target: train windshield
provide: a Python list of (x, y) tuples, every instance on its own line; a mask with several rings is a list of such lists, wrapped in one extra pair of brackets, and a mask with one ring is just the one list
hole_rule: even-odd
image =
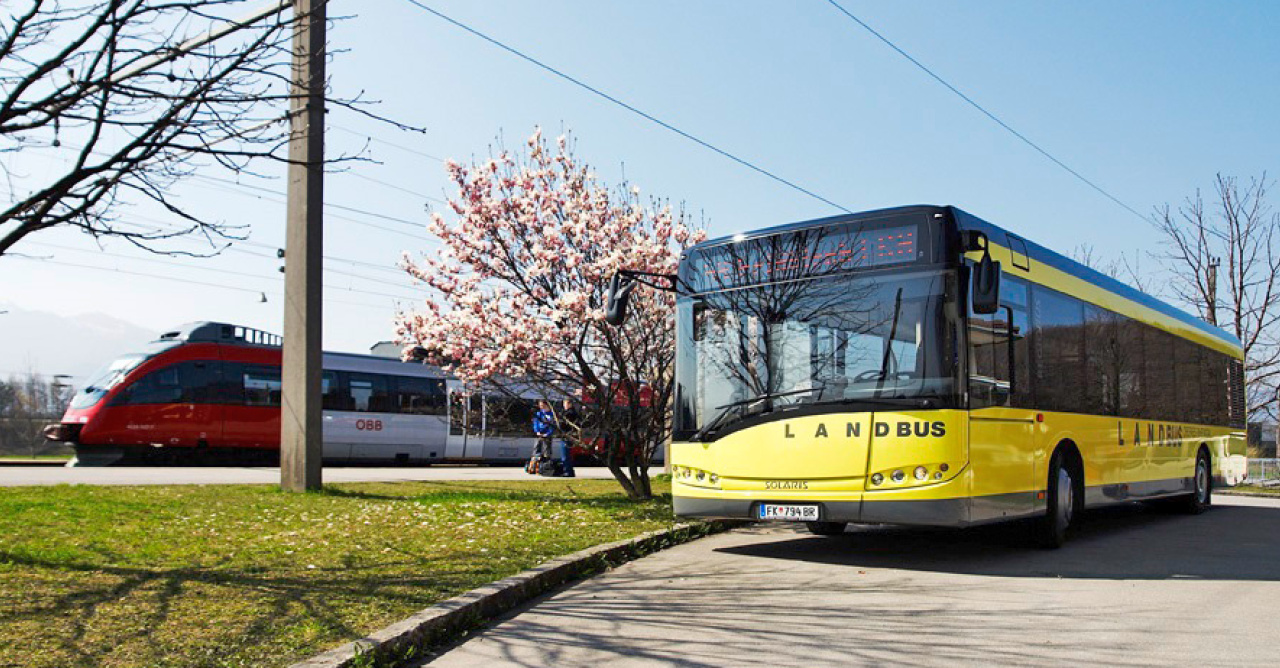
[(86, 385), (75, 394), (70, 404), (70, 408), (77, 409), (87, 408), (97, 403), (111, 389), (121, 382), (128, 373), (152, 355), (147, 353), (134, 353), (124, 355), (114, 360), (91, 375)]

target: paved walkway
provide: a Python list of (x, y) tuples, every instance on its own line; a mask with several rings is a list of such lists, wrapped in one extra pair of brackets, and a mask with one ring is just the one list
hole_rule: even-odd
[[(0, 487), (7, 486), (71, 484), (118, 485), (182, 484), (231, 484), (280, 483), (280, 473), (277, 467), (123, 467), (83, 468), (0, 466)], [(418, 468), (401, 467), (395, 468), (326, 468), (323, 473), (324, 482), (416, 481), (429, 480), (515, 480), (540, 479), (525, 473), (522, 467), (442, 466)], [(578, 478), (608, 479), (612, 477), (606, 467), (576, 467)], [(651, 469), (652, 474), (662, 473), (661, 466)]]
[(1280, 651), (1275, 604), (1280, 594), (1280, 500), (1217, 497), (1214, 510), (1198, 517), (1171, 515), (1132, 506), (1091, 513), (1081, 534), (1060, 551), (1027, 548), (1020, 533), (1009, 526), (960, 532), (869, 527), (834, 538), (813, 537), (787, 526), (755, 527), (707, 538), (632, 562), (535, 603), (428, 662), (434, 668), (500, 666), (620, 668), (657, 666), (1043, 665), (1176, 666), (1197, 665), (1276, 666)]

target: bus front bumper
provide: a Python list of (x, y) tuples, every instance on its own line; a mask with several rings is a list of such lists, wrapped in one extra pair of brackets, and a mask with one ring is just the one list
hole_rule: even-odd
[(774, 503), (819, 506), (818, 521), (856, 523), (962, 527), (972, 524), (970, 500), (965, 498), (919, 500), (833, 501), (782, 499), (775, 501), (726, 498), (700, 498), (676, 496), (673, 501), (675, 515), (682, 517), (759, 520), (759, 506), (764, 503)]

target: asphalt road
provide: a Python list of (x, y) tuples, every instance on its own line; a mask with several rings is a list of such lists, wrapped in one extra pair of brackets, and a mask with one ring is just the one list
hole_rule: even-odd
[(1048, 551), (1027, 547), (1017, 526), (958, 531), (865, 528), (832, 538), (813, 537), (787, 526), (757, 526), (711, 537), (640, 559), (534, 603), (428, 662), (433, 667), (463, 666), (744, 666), (948, 665), (1273, 666), (1280, 664), (1280, 500), (1218, 496), (1210, 513), (1185, 517), (1131, 505), (1088, 514), (1083, 530), (1062, 550)]
[[(235, 484), (280, 483), (279, 469), (274, 467), (129, 467), (73, 468), (33, 466), (0, 466), (0, 487), (9, 486), (70, 484), (118, 485), (181, 484)], [(449, 466), (432, 466), (423, 468), (400, 467), (396, 468), (325, 468), (322, 475), (324, 482), (407, 481), (436, 480), (511, 480), (536, 478), (525, 473), (523, 467)], [(575, 472), (579, 478), (612, 478), (605, 467), (578, 467)], [(660, 466), (650, 470), (654, 474), (663, 472)]]

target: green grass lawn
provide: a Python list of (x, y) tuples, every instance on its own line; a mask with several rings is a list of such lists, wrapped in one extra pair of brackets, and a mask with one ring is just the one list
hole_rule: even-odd
[(613, 480), (558, 480), (507, 482), (340, 483), (319, 494), (286, 494), (270, 486), (91, 487), (87, 486), (0, 488), (0, 666), (279, 666), (349, 641), (434, 603), (566, 553), (671, 525), (669, 484), (654, 484), (663, 497), (640, 505), (626, 500)]

